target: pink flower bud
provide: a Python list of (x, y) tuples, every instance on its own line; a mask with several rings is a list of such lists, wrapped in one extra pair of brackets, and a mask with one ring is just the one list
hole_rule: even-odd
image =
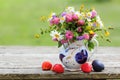
[(73, 20), (77, 21), (78, 20), (78, 16), (75, 14), (73, 14), (72, 17)]
[(64, 40), (61, 40), (62, 45), (63, 44), (68, 42), (68, 41), (63, 39)]
[(66, 14), (66, 22), (72, 22), (73, 21), (72, 16), (72, 14)]
[(94, 10), (93, 9), (91, 18), (94, 18), (97, 14), (98, 13)]
[(77, 31), (80, 32), (82, 32), (82, 28), (80, 27), (78, 27)]
[(65, 35), (66, 39), (71, 40), (73, 37), (74, 36), (72, 32), (71, 31), (67, 31)]
[(76, 23), (80, 26), (82, 26), (86, 23), (85, 22), (84, 20), (80, 20)]
[(60, 19), (56, 17), (54, 18), (53, 18), (50, 22), (51, 25), (55, 25), (53, 24), (58, 25), (60, 23)]
[(54, 41), (58, 41), (57, 38), (53, 38), (52, 40)]
[(89, 34), (84, 34), (83, 37), (84, 35), (84, 39), (89, 40), (90, 36), (89, 38)]

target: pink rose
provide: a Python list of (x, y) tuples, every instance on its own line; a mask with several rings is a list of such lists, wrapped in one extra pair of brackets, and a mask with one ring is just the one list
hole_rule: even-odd
[(73, 34), (71, 31), (66, 31), (65, 37), (67, 37), (65, 38), (69, 40), (72, 39), (74, 35)]
[(77, 30), (78, 32), (82, 32), (82, 28), (80, 27), (78, 27)]
[(78, 20), (78, 16), (75, 14), (73, 14), (72, 17), (73, 20), (77, 21)]
[(73, 21), (72, 16), (72, 14), (66, 14), (66, 22), (72, 22)]
[(97, 14), (98, 13), (94, 10), (91, 12), (92, 14), (91, 18), (94, 18)]
[(84, 36), (84, 39), (89, 40), (90, 36), (89, 38), (89, 34), (85, 33), (87, 34), (82, 35)]
[(58, 17), (54, 17), (50, 22), (51, 25), (55, 25), (53, 24), (58, 25), (60, 23), (60, 19)]
[(76, 23), (80, 26), (82, 26), (86, 23), (85, 22), (84, 20), (80, 20)]

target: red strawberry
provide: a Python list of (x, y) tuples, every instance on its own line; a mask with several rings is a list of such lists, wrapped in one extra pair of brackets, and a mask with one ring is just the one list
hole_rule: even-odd
[(64, 71), (64, 69), (62, 65), (60, 64), (55, 64), (52, 69), (53, 72), (59, 73), (63, 73)]
[(81, 65), (81, 70), (86, 73), (90, 73), (92, 70), (92, 65), (89, 63), (87, 62)]
[(51, 62), (47, 61), (44, 61), (42, 64), (42, 70), (49, 70), (53, 67), (52, 66)]

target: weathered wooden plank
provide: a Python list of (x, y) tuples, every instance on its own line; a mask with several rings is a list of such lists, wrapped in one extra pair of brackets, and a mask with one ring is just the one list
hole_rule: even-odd
[[(73, 72), (65, 71), (65, 73), (61, 74), (57, 74), (50, 71), (42, 71), (41, 68), (29, 69), (0, 69), (1, 74), (0, 75), (0, 79), (41, 79), (41, 80), (45, 79), (49, 80), (48, 79), (52, 80), (53, 79), (81, 79), (86, 78), (101, 79), (107, 79), (111, 78), (112, 79), (116, 78), (116, 79), (120, 78), (119, 69), (118, 67), (114, 68), (107, 68), (102, 72), (98, 72), (84, 73), (81, 71)], [(114, 71), (111, 71), (112, 70)]]
[[(58, 57), (58, 56), (57, 52), (56, 54), (0, 54), (0, 68), (27, 68), (36, 67), (40, 67), (42, 62), (47, 60), (52, 62), (53, 64), (57, 63), (61, 63)], [(120, 67), (120, 54), (115, 54), (117, 55), (113, 54), (94, 54), (94, 55), (91, 61), (95, 59), (97, 59), (103, 61), (106, 67), (110, 67), (108, 66), (115, 67)]]
[(11, 46), (0, 46), (0, 78), (1, 80), (4, 79), (39, 79), (43, 80), (44, 79), (71, 79), (75, 78), (73, 79), (92, 78), (97, 79), (112, 78), (110, 79), (116, 78), (116, 79), (120, 78), (120, 47), (99, 47), (98, 51), (95, 53), (91, 61), (95, 59), (98, 59), (104, 62), (106, 68), (105, 69), (103, 72), (93, 72), (89, 74), (84, 73), (80, 71), (76, 72), (71, 72), (65, 71), (65, 73), (61, 74), (56, 74), (50, 71), (42, 71), (41, 68), (41, 63), (46, 60), (48, 60), (52, 62), (53, 64), (57, 63), (61, 63), (58, 57), (59, 53), (58, 52), (58, 48), (56, 47), (50, 47), (45, 46), (39, 47), (35, 47)]
[[(0, 46), (0, 54), (7, 54), (7, 53), (11, 54), (9, 53), (14, 54), (21, 54), (30, 53), (34, 54), (32, 53), (37, 54), (43, 53), (46, 54), (51, 53), (49, 54), (57, 53), (59, 49), (55, 46), (51, 47), (52, 46), (37, 46), (31, 47), (33, 46), (29, 47), (31, 46)], [(98, 48), (97, 53), (103, 54), (106, 53), (110, 54), (110, 53), (114, 54), (113, 53), (115, 54), (119, 54), (120, 52), (120, 47), (99, 47), (99, 50)]]

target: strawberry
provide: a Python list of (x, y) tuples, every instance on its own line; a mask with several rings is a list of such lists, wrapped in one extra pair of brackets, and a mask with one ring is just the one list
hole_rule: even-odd
[(87, 62), (81, 65), (81, 70), (86, 73), (90, 73), (92, 70), (92, 65), (89, 63)]
[(62, 65), (60, 64), (55, 64), (52, 69), (53, 72), (59, 73), (63, 73), (64, 71), (64, 69)]
[(52, 66), (51, 62), (47, 61), (44, 61), (42, 64), (42, 70), (49, 70), (53, 67)]

